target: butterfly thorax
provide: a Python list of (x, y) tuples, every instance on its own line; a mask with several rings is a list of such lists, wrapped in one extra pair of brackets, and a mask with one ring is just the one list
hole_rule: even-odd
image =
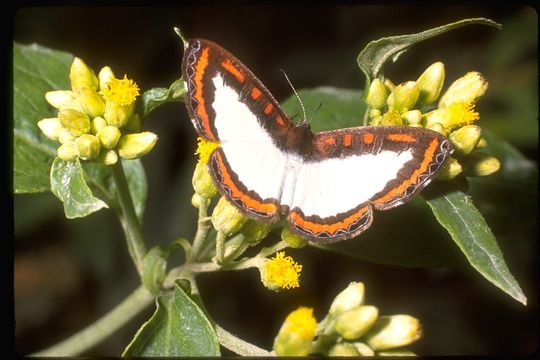
[(304, 157), (309, 157), (313, 152), (313, 147), (312, 142), (313, 134), (310, 127), (309, 123), (303, 121), (290, 129), (287, 135), (286, 146), (286, 150), (303, 156)]

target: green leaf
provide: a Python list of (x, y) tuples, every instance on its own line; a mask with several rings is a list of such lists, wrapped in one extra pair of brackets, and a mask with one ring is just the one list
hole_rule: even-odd
[[(363, 100), (361, 91), (331, 87), (318, 87), (311, 89), (302, 89), (298, 91), (299, 96), (306, 109), (307, 116), (313, 131), (317, 132), (325, 130), (330, 130), (361, 125), (363, 115), (365, 111), (365, 104)], [(288, 115), (292, 118), (303, 115), (301, 106), (296, 96), (293, 95), (282, 102), (282, 107)]]
[(521, 303), (526, 304), (527, 300), (518, 284), (508, 269), (494, 236), (482, 215), (474, 205), (472, 199), (461, 191), (447, 191), (440, 183), (431, 186), (427, 194), (427, 202), (439, 222), (449, 233), (454, 241), (465, 255), (472, 266), (488, 280)]
[(218, 339), (214, 329), (202, 310), (193, 302), (179, 285), (175, 284), (174, 292), (157, 298), (156, 303), (156, 310), (152, 316), (138, 331), (133, 339), (123, 352), (122, 356), (147, 356), (151, 357), (174, 356), (219, 356), (220, 352)]
[(144, 118), (153, 110), (159, 106), (169, 102), (183, 101), (183, 96), (185, 92), (184, 83), (183, 79), (178, 79), (168, 88), (154, 88), (147, 91), (143, 93), (138, 103), (138, 111), (142, 116)]
[(88, 215), (103, 208), (108, 208), (107, 204), (98, 198), (94, 197), (84, 178), (84, 172), (78, 159), (74, 161), (67, 162), (57, 158), (53, 162), (51, 169), (50, 175), (51, 191), (63, 202), (65, 215), (68, 219), (83, 217)]
[(418, 33), (406, 35), (394, 36), (385, 37), (371, 42), (361, 51), (357, 58), (358, 65), (364, 73), (366, 77), (366, 89), (368, 88), (372, 80), (378, 76), (384, 64), (390, 59), (396, 61), (398, 57), (413, 45), (421, 41), (426, 40), (462, 26), (474, 24), (480, 24), (492, 26), (500, 29), (502, 26), (494, 21), (484, 18), (469, 18), (431, 29)]
[(13, 163), (14, 167), (14, 193), (32, 193), (50, 191), (50, 183), (49, 176), (51, 166), (56, 155), (56, 149), (60, 145), (44, 137), (36, 123), (42, 119), (56, 116), (56, 111), (45, 101), (45, 95), (47, 91), (70, 88), (69, 77), (69, 69), (74, 57), (70, 54), (53, 50), (36, 45), (22, 45), (15, 43), (13, 49), (14, 143)]
[[(115, 208), (119, 208), (118, 198), (116, 192), (116, 188), (110, 167), (99, 163), (85, 162), (83, 166), (87, 175), (87, 182), (100, 198), (104, 199), (109, 205)], [(141, 163), (140, 159), (132, 160), (121, 159), (130, 192), (138, 219), (142, 222), (147, 196), (147, 183), (144, 168)]]

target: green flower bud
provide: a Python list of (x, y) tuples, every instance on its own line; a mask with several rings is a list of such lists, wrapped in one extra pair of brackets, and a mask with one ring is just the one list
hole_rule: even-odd
[(214, 209), (212, 213), (211, 219), (214, 227), (217, 231), (224, 233), (227, 237), (238, 232), (247, 220), (247, 219), (240, 211), (240, 210), (230, 203), (226, 198), (222, 196), (219, 200)]
[(499, 160), (492, 156), (477, 151), (473, 151), (464, 161), (466, 164), (466, 170), (465, 172), (467, 176), (485, 176), (490, 175), (498, 171), (501, 165)]
[(411, 344), (421, 337), (421, 326), (419, 320), (409, 315), (395, 315), (391, 316), (380, 317), (364, 338), (367, 344), (374, 350), (384, 350), (394, 348)]
[(97, 134), (100, 130), (107, 126), (107, 122), (101, 117), (96, 117), (92, 120), (91, 125), (91, 131), (93, 134)]
[(365, 288), (363, 283), (357, 282), (351, 282), (348, 287), (339, 293), (334, 299), (330, 307), (329, 314), (336, 316), (344, 312), (354, 309), (358, 307), (363, 303), (364, 297)]
[(121, 132), (117, 127), (111, 126), (105, 126), (97, 132), (97, 136), (102, 146), (107, 149), (114, 149), (117, 144), (121, 136)]
[(140, 133), (132, 134), (128, 134), (121, 137), (117, 145), (119, 154), (122, 158), (127, 159), (133, 159), (141, 157), (145, 155), (152, 150), (158, 138), (156, 134), (149, 132), (142, 132)]
[(216, 187), (213, 179), (208, 170), (207, 165), (200, 162), (197, 162), (192, 179), (192, 184), (194, 189), (196, 193), (202, 197), (208, 199), (212, 199), (219, 193)]
[(106, 89), (110, 80), (115, 78), (114, 74), (111, 68), (107, 66), (105, 66), (100, 70), (98, 75), (99, 83), (99, 88), (102, 89)]
[(77, 146), (74, 142), (67, 142), (63, 144), (57, 149), (57, 156), (61, 159), (65, 161), (72, 161), (76, 159), (78, 155), (78, 151)]
[(452, 83), (449, 88), (441, 98), (438, 105), (439, 108), (444, 108), (453, 103), (460, 102), (466, 102), (464, 103), (474, 102), (479, 97), (483, 95), (487, 89), (488, 84), (479, 72), (469, 72)]
[(304, 356), (308, 355), (310, 350), (312, 341), (315, 335), (317, 325), (316, 320), (313, 316), (313, 309), (304, 307), (300, 307), (288, 315), (281, 327), (274, 341), (273, 348), (277, 356)]
[(58, 113), (58, 117), (64, 127), (68, 129), (72, 135), (76, 137), (89, 132), (91, 128), (90, 121), (88, 117), (85, 113), (69, 108), (62, 108)]
[(378, 318), (378, 309), (373, 306), (360, 306), (351, 310), (341, 313), (336, 316), (335, 329), (337, 333), (341, 335), (344, 339), (351, 340), (357, 339), (366, 333)]
[(388, 92), (392, 92), (395, 88), (396, 86), (391, 80), (387, 79), (385, 79), (384, 84), (388, 91)]
[(76, 141), (75, 140), (75, 136), (72, 135), (69, 130), (63, 127), (59, 130), (58, 137), (58, 141), (62, 144), (63, 144)]
[[(390, 110), (387, 112), (381, 117), (379, 121), (379, 125), (388, 126), (401, 126), (403, 125), (403, 121), (401, 117), (400, 113), (394, 110)], [(374, 125), (373, 122), (372, 125)]]
[(299, 236), (293, 233), (287, 226), (283, 226), (282, 228), (281, 235), (281, 239), (287, 243), (291, 248), (301, 248), (307, 245), (308, 241), (306, 239)]
[(366, 103), (371, 107), (375, 109), (381, 109), (386, 103), (388, 97), (388, 93), (386, 88), (383, 82), (377, 78), (372, 81), (366, 100)]
[(102, 159), (101, 159), (104, 164), (109, 166), (112, 165), (116, 164), (118, 160), (118, 156), (115, 150), (105, 150), (102, 155)]
[(461, 164), (455, 158), (451, 157), (449, 157), (443, 168), (441, 170), (437, 176), (438, 181), (439, 180), (450, 180), (454, 178), (463, 172), (463, 168)]
[(265, 223), (251, 219), (248, 219), (244, 224), (240, 230), (240, 231), (244, 236), (244, 241), (246, 241), (253, 244), (258, 242), (267, 236), (271, 229), (271, 224)]
[(195, 208), (199, 208), (201, 205), (205, 204), (205, 206), (208, 206), (210, 202), (210, 199), (207, 199), (202, 197), (196, 193), (195, 192), (191, 199), (191, 203)]
[(72, 91), (64, 90), (59, 90), (57, 91), (50, 91), (45, 94), (45, 97), (48, 103), (54, 107), (54, 108), (59, 109), (62, 107), (69, 107), (74, 102), (76, 102), (75, 95)]
[(445, 76), (445, 70), (443, 62), (436, 62), (427, 68), (422, 75), (421, 74), (416, 82), (419, 92), (417, 103), (418, 107), (429, 105), (435, 102), (439, 96), (444, 82)]
[(328, 356), (356, 356), (360, 355), (356, 348), (353, 344), (347, 343), (336, 343), (328, 352)]
[(411, 126), (420, 126), (422, 115), (420, 111), (418, 110), (411, 110), (401, 114), (401, 118), (405, 121), (406, 125)]
[(487, 143), (486, 139), (482, 138), (480, 138), (476, 146), (476, 149), (481, 149), (487, 147)]
[(38, 126), (46, 137), (54, 141), (57, 141), (59, 136), (60, 130), (63, 129), (62, 125), (59, 119), (57, 118), (49, 118), (41, 120), (37, 124)]
[(76, 90), (83, 87), (87, 87), (96, 90), (98, 87), (98, 79), (94, 73), (80, 58), (76, 57), (71, 65), (70, 74), (71, 85), (73, 90)]
[(87, 134), (83, 134), (76, 139), (75, 142), (77, 146), (79, 157), (85, 160), (92, 159), (99, 155), (101, 147), (98, 139), (93, 135)]
[(382, 114), (380, 110), (378, 109), (371, 109), (369, 113), (369, 116), (372, 118), (380, 117)]
[(403, 113), (413, 108), (417, 101), (419, 94), (419, 92), (415, 82), (413, 81), (409, 81), (396, 86), (393, 90), (388, 97), (387, 102), (390, 110), (394, 110), (400, 113)]
[(446, 136), (448, 131), (447, 130), (442, 124), (437, 122), (438, 123), (433, 123), (431, 124), (427, 127), (426, 128), (437, 132), (441, 134)]
[(105, 101), (104, 117), (109, 125), (114, 126), (120, 128), (126, 125), (129, 119), (133, 113), (135, 102), (128, 105), (120, 105), (112, 101)]
[(375, 354), (375, 352), (366, 344), (362, 342), (353, 342), (352, 344), (354, 345), (360, 356), (374, 356)]
[(86, 87), (82, 87), (75, 90), (78, 102), (85, 113), (86, 113), (92, 118), (103, 115), (105, 103), (102, 97), (98, 94), (96, 90)]
[(449, 138), (452, 143), (457, 154), (464, 155), (470, 154), (477, 146), (481, 136), (481, 127), (474, 125), (468, 125), (460, 128), (449, 135)]

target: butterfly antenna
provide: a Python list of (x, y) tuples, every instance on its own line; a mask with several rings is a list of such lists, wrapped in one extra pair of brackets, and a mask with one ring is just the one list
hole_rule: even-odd
[(298, 100), (302, 109), (303, 115), (303, 121), (306, 122), (307, 122), (306, 113), (306, 111), (303, 103), (297, 92), (289, 78), (286, 73), (283, 69), (280, 69), (281, 73), (282, 72), (286, 79), (288, 83), (292, 89)]

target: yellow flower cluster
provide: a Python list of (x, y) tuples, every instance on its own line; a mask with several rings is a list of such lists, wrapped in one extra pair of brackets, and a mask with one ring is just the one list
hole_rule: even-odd
[(127, 159), (136, 159), (146, 154), (154, 147), (158, 136), (150, 132), (140, 132), (140, 116), (134, 111), (136, 98), (139, 94), (138, 86), (125, 76), (121, 79), (116, 79), (110, 67), (103, 67), (97, 76), (80, 58), (75, 58), (70, 69), (70, 78), (72, 90), (59, 90), (47, 92), (45, 97), (48, 102), (58, 110), (57, 117), (44, 119), (38, 122), (38, 126), (47, 138), (62, 143), (57, 150), (57, 155), (61, 160), (70, 161), (77, 159), (98, 161), (108, 165), (114, 165), (118, 160), (118, 156)]
[(389, 316), (379, 316), (379, 310), (374, 306), (364, 304), (364, 287), (362, 283), (353, 282), (335, 297), (325, 318), (318, 325), (312, 314), (314, 309), (301, 307), (288, 315), (274, 341), (273, 350), (278, 356), (304, 356), (310, 354), (322, 354), (328, 356), (368, 356), (415, 355), (401, 348), (418, 340), (422, 333), (420, 322), (414, 317), (402, 314)]
[(455, 152), (439, 175), (439, 180), (451, 179), (462, 173), (468, 176), (484, 176), (496, 172), (500, 167), (499, 161), (495, 158), (477, 150), (486, 146), (486, 142), (481, 136), (481, 128), (473, 123), (480, 119), (480, 115), (475, 109), (476, 101), (486, 92), (488, 84), (479, 72), (469, 72), (452, 83), (448, 89), (441, 95), (445, 77), (445, 71), (443, 62), (436, 62), (430, 66), (420, 75), (416, 81), (408, 81), (395, 86), (390, 80), (375, 79), (371, 84), (366, 100), (370, 109), (369, 114), (371, 125), (383, 125), (424, 127), (438, 132), (448, 137), (454, 146)]
[(299, 279), (302, 266), (294, 261), (290, 256), (285, 256), (285, 252), (277, 252), (275, 257), (265, 261), (264, 265), (260, 268), (261, 280), (266, 287), (272, 290), (276, 290), (287, 289), (299, 287)]

